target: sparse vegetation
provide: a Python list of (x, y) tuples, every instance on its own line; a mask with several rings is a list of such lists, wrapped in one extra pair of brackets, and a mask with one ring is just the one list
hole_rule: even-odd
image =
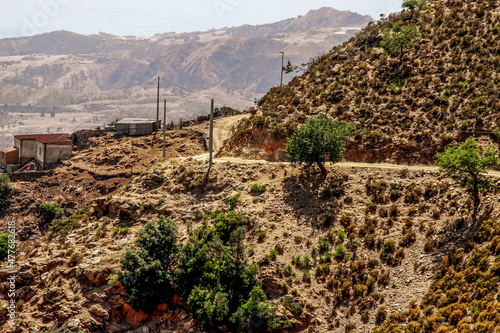
[(229, 206), (229, 210), (234, 210), (240, 202), (240, 198), (239, 200), (241, 194), (239, 193), (236, 194), (236, 195), (229, 197), (228, 197), (223, 201)]
[[(66, 219), (57, 218), (53, 219), (49, 228), (52, 236), (61, 235), (65, 235), (71, 231), (76, 225), (78, 223), (84, 219), (88, 214), (90, 210), (90, 206), (88, 206), (79, 210), (72, 215)], [(62, 213), (58, 208), (58, 206), (53, 206), (50, 210), (56, 212), (54, 216)]]

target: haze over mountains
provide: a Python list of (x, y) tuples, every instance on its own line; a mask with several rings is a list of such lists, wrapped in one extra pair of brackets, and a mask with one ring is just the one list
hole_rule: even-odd
[[(24, 119), (15, 119), (11, 105), (25, 106), (23, 111), (30, 112), (30, 107), (41, 107), (50, 112), (56, 107), (67, 107), (90, 115), (90, 121), (84, 126), (91, 127), (119, 117), (132, 115), (153, 117), (156, 113), (156, 90), (154, 78), (160, 74), (162, 78), (162, 97), (168, 100), (169, 121), (187, 118), (206, 111), (206, 100), (213, 97), (240, 109), (252, 105), (253, 101), (274, 86), (280, 83), (281, 51), (285, 52), (286, 59), (299, 65), (318, 55), (326, 53), (333, 47), (347, 40), (373, 19), (347, 11), (340, 11), (330, 8), (309, 11), (307, 15), (275, 23), (257, 26), (245, 26), (190, 33), (161, 33), (151, 37), (117, 36), (104, 33), (86, 36), (66, 31), (59, 31), (28, 37), (0, 40), (0, 106), (0, 113), (4, 114), (3, 125), (8, 125), (17, 132), (29, 132), (41, 126), (38, 121), (30, 127)], [(68, 130), (66, 119), (45, 119), (46, 131)], [(79, 123), (79, 118), (70, 117), (73, 127)], [(285, 74), (285, 84), (294, 76)], [(0, 147), (6, 146), (5, 141), (0, 136)], [(193, 95), (189, 90), (203, 93)], [(40, 113), (39, 109), (33, 108), (32, 112)], [(88, 114), (97, 110), (100, 114)], [(11, 112), (11, 117), (6, 117), (7, 112)], [(57, 126), (50, 125), (56, 120)]]

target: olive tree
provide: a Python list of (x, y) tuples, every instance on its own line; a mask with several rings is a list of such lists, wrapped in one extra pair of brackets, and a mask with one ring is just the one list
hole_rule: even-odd
[(497, 151), (490, 148), (484, 150), (478, 146), (478, 142), (469, 137), (466, 141), (458, 145), (449, 145), (445, 151), (436, 155), (436, 163), (442, 172), (456, 181), (460, 186), (464, 188), (470, 193), (474, 200), (475, 207), (480, 203), (479, 194), (480, 190), (487, 189), (490, 187), (490, 183), (483, 173), (490, 169), (497, 167), (500, 163), (500, 159), (497, 155)]
[(323, 164), (329, 159), (332, 162), (338, 162), (342, 157), (345, 149), (345, 145), (349, 139), (354, 129), (353, 125), (337, 121), (333, 121), (325, 117), (319, 118), (309, 118), (306, 123), (295, 131), (292, 136), (287, 139), (286, 150), (286, 156), (290, 162), (298, 164), (304, 164), (307, 168), (316, 163), (321, 170), (323, 176), (327, 177), (327, 171)]

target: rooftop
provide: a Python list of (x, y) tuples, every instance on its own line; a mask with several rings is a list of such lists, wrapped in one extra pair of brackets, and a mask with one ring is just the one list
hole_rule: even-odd
[(153, 119), (139, 118), (125, 118), (120, 120), (116, 123), (122, 124), (141, 123), (152, 123), (157, 122)]
[(11, 147), (7, 148), (0, 150), (0, 152), (6, 153), (15, 152), (13, 151), (18, 151), (18, 148), (14, 147)]
[(72, 142), (68, 134), (64, 133), (61, 133), (57, 134), (37, 134), (19, 135), (15, 135), (15, 138), (17, 138), (21, 140), (35, 140), (39, 141), (43, 143), (69, 142)]

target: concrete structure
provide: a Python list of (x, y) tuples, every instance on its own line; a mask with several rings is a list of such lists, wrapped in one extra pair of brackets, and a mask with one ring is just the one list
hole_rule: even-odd
[(15, 135), (15, 142), (16, 146), (19, 150), (19, 162), (23, 165), (35, 158), (38, 169), (45, 169), (53, 167), (58, 164), (60, 160), (66, 160), (71, 158), (73, 142), (70, 138), (68, 134), (35, 134), (31, 135)]
[(155, 120), (150, 119), (132, 118), (125, 118), (115, 123), (116, 134), (119, 135), (140, 136), (141, 135), (149, 135), (156, 131), (158, 127), (161, 127), (161, 125), (157, 124)]
[(36, 158), (36, 141), (33, 135), (19, 135), (14, 137), (15, 145), (19, 150), (19, 163), (23, 165)]
[(1, 150), (0, 151), (0, 167), (5, 168), (10, 164), (19, 164), (19, 152), (18, 148), (14, 147), (10, 147), (12, 148), (8, 148)]

